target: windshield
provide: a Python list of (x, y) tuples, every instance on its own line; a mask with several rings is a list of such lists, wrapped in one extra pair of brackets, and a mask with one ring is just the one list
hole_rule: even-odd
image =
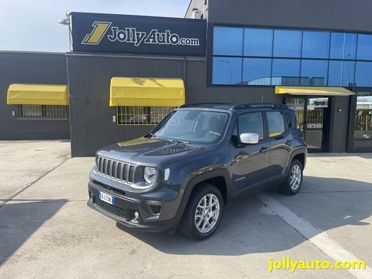
[(153, 136), (161, 138), (200, 143), (211, 143), (219, 141), (223, 135), (229, 117), (228, 113), (194, 109), (182, 109), (174, 112), (162, 123), (153, 131)]

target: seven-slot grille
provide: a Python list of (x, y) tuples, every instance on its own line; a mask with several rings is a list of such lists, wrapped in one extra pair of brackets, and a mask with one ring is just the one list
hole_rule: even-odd
[(102, 174), (121, 181), (128, 183), (134, 183), (135, 166), (119, 161), (99, 156), (97, 156), (97, 161), (96, 159), (98, 170), (98, 172)]

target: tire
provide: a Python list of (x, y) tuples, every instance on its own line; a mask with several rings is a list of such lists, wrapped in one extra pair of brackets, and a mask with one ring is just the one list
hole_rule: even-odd
[[(198, 185), (198, 187), (191, 195), (181, 221), (179, 225), (179, 230), (181, 234), (189, 238), (192, 238), (196, 240), (203, 240), (209, 238), (217, 230), (222, 218), (224, 205), (222, 196), (219, 190), (214, 186), (210, 184), (205, 184)], [(210, 207), (209, 212), (208, 211), (201, 212), (201, 208), (206, 202), (207, 204), (211, 201), (216, 204)], [(196, 214), (203, 217), (195, 217)], [(206, 227), (203, 232), (204, 225)], [(199, 226), (196, 225), (199, 223)]]
[[(301, 162), (299, 160), (295, 159), (296, 160), (293, 160), (289, 169), (288, 174), (285, 181), (279, 186), (279, 191), (284, 194), (289, 195), (293, 195), (297, 194), (300, 190), (302, 185), (303, 179), (303, 166)], [(294, 182), (293, 179), (298, 179)]]

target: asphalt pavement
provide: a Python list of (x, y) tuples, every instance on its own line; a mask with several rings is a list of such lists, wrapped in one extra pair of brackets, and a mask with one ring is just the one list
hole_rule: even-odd
[[(23, 141), (18, 142), (0, 142), (0, 278), (198, 278), (372, 278), (372, 224), (372, 154), (325, 154), (309, 156), (302, 191), (296, 196), (283, 196), (272, 190), (256, 195), (246, 195), (235, 200), (226, 207), (224, 218), (217, 233), (206, 241), (198, 242), (183, 238), (178, 234), (155, 234), (132, 231), (117, 226), (116, 222), (86, 207), (88, 175), (95, 158), (69, 158), (69, 143), (64, 141)], [(364, 270), (297, 270), (293, 273), (288, 270), (276, 270), (268, 272), (270, 260), (280, 260), (286, 257), (296, 260), (364, 260), (369, 267)]]

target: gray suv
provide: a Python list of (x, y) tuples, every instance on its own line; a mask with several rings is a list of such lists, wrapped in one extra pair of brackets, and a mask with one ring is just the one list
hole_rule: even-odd
[(307, 151), (301, 132), (297, 127), (295, 112), (284, 105), (268, 104), (251, 104), (243, 105), (221, 104), (196, 104), (183, 106), (173, 111), (149, 134), (133, 140), (122, 142), (100, 149), (96, 156), (96, 164), (90, 173), (88, 206), (114, 219), (121, 224), (127, 227), (151, 231), (163, 231), (179, 229), (182, 234), (200, 240), (207, 238), (215, 232), (220, 224), (224, 208), (231, 200), (242, 192), (255, 191), (277, 185), (280, 192), (291, 195), (295, 194), (300, 190), (302, 183)]

